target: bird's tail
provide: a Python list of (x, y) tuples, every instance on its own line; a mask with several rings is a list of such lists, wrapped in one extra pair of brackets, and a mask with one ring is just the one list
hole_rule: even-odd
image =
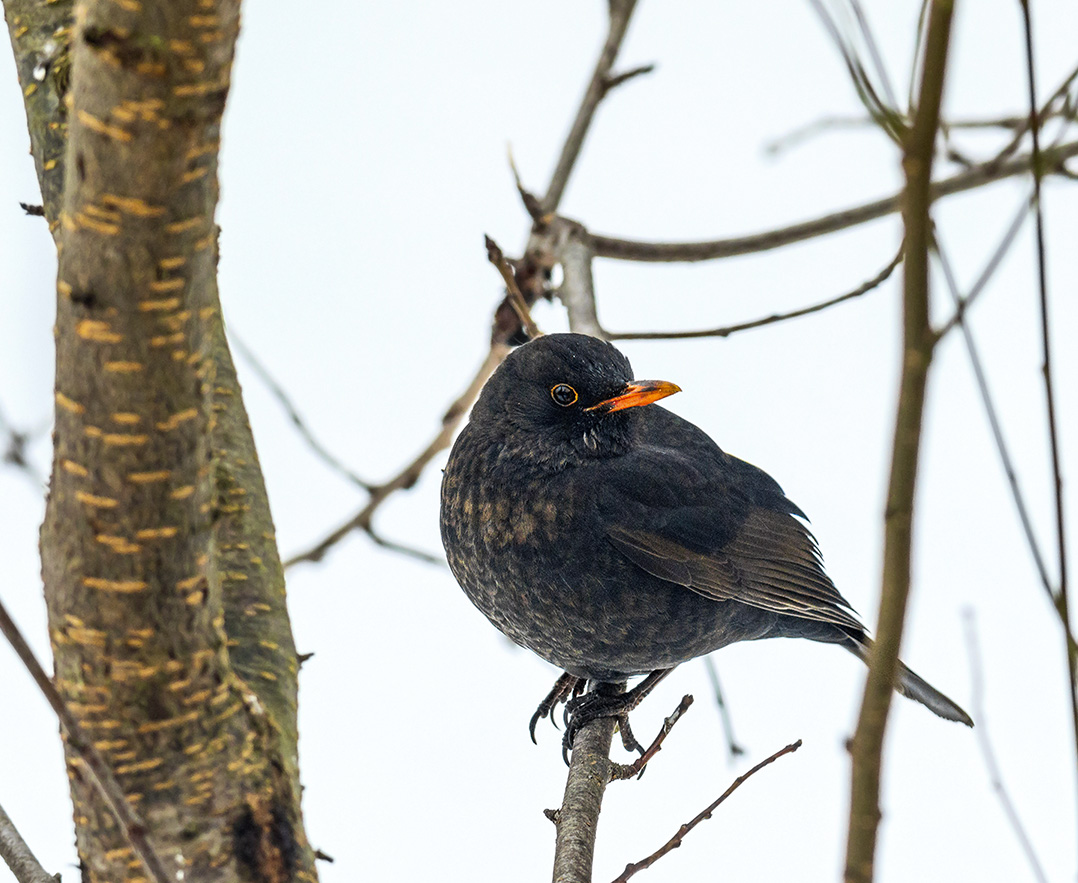
[[(970, 716), (956, 703), (936, 689), (899, 661), (898, 681), (895, 686), (896, 691), (907, 697), (917, 701), (942, 718), (962, 723), (971, 727), (975, 724)], [(843, 645), (867, 664), (872, 641), (863, 634), (850, 634)]]

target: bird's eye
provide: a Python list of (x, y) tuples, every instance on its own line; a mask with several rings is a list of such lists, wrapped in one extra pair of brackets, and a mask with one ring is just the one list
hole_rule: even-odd
[(563, 407), (567, 407), (576, 403), (578, 399), (578, 394), (574, 388), (566, 384), (556, 384), (550, 391), (552, 398), (556, 404)]

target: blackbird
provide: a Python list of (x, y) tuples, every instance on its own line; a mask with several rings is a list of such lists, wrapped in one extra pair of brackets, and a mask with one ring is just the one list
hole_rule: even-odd
[[(532, 739), (536, 720), (591, 682), (617, 685), (636, 675), (649, 675), (638, 687), (619, 696), (609, 689), (573, 698), (567, 706), (566, 748), (582, 724), (598, 716), (617, 716), (627, 747), (636, 747), (625, 714), (676, 665), (738, 641), (789, 636), (840, 645), (866, 661), (871, 643), (860, 620), (823, 570), (820, 553), (802, 512), (767, 473), (722, 451), (699, 427), (652, 403), (681, 390), (671, 382), (634, 380), (628, 359), (611, 344), (583, 334), (552, 334), (514, 349), (486, 384), (448, 459), (441, 491), (441, 532), (450, 568), (469, 598), (504, 634), (566, 672), (531, 720)], [(960, 707), (901, 664), (896, 689), (942, 717), (972, 726), (972, 720)]]

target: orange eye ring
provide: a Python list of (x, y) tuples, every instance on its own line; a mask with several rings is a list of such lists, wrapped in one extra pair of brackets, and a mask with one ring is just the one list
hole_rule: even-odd
[(550, 391), (551, 396), (554, 402), (562, 407), (568, 407), (574, 404), (578, 401), (578, 394), (574, 388), (564, 383), (559, 383), (552, 387)]

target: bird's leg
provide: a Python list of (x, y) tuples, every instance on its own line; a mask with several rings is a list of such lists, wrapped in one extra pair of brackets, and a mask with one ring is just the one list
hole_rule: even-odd
[(537, 744), (535, 730), (538, 720), (549, 715), (552, 723), (556, 726), (553, 713), (559, 703), (566, 702), (582, 692), (586, 684), (586, 679), (576, 677), (566, 672), (558, 680), (548, 695), (542, 701), (531, 718), (529, 726), (529, 730), (533, 743)]
[(637, 686), (626, 692), (615, 692), (610, 688), (618, 686), (599, 682), (590, 693), (571, 699), (566, 705), (567, 725), (563, 741), (563, 755), (571, 750), (576, 733), (586, 724), (598, 718), (613, 717), (617, 720), (623, 744), (627, 751), (636, 751), (642, 754), (644, 750), (633, 735), (628, 722), (628, 715), (673, 668), (653, 671)]

